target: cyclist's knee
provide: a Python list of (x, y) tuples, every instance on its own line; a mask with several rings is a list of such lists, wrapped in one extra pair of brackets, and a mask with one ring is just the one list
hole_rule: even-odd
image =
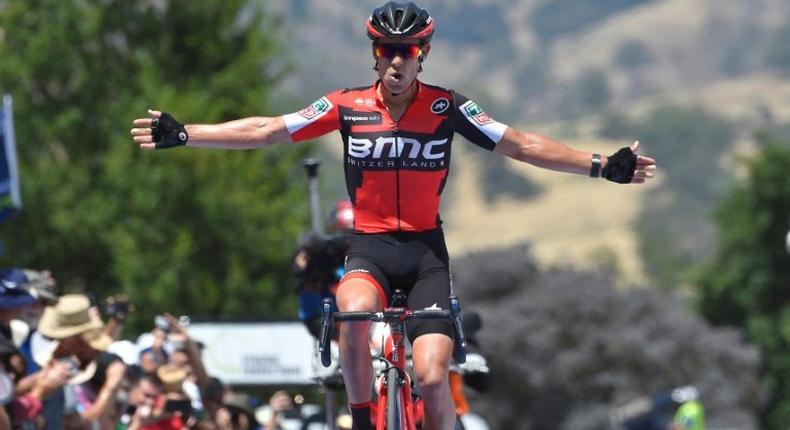
[(431, 396), (433, 393), (442, 392), (449, 387), (447, 366), (435, 365), (420, 370), (422, 371), (416, 372), (417, 381), (423, 396)]
[(379, 294), (376, 285), (366, 279), (354, 279), (344, 280), (337, 289), (336, 299), (339, 310), (343, 312), (373, 312), (381, 309)]
[(448, 380), (449, 362), (452, 351), (452, 343), (450, 339), (443, 335), (435, 334), (429, 334), (418, 337), (415, 341), (413, 347), (413, 358), (416, 378), (421, 390), (429, 395), (433, 392), (440, 392), (447, 389), (448, 385)]

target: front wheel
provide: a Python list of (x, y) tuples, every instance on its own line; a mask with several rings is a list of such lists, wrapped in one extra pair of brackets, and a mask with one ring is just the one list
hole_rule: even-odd
[(387, 419), (387, 425), (386, 430), (402, 430), (401, 423), (400, 396), (400, 376), (397, 368), (390, 368), (387, 372), (387, 411), (386, 415)]

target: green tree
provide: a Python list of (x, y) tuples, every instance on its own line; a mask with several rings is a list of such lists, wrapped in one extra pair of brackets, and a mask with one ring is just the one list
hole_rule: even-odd
[(470, 337), (470, 343), (480, 348), (491, 369), (491, 388), (471, 401), (494, 429), (613, 429), (607, 412), (634, 399), (691, 383), (700, 390), (711, 428), (755, 429), (759, 390), (759, 352), (755, 346), (747, 344), (737, 330), (713, 327), (691, 310), (687, 303), (668, 293), (649, 288), (618, 289), (613, 286), (611, 277), (605, 273), (574, 270), (566, 265), (551, 269), (541, 268), (524, 245), (474, 252), (453, 260), (454, 288), (462, 300), (465, 313), (479, 312), (482, 328)]
[(790, 418), (790, 313), (788, 306), (790, 279), (790, 257), (785, 245), (785, 239), (790, 227), (790, 177), (787, 173), (790, 168), (790, 140), (781, 141), (764, 135), (761, 140), (766, 145), (759, 156), (748, 162), (748, 178), (731, 192), (715, 214), (719, 230), (719, 245), (714, 259), (702, 273), (699, 279), (699, 306), (703, 314), (711, 321), (717, 324), (739, 326), (745, 329), (751, 341), (763, 350), (763, 384), (770, 394), (770, 400), (764, 415), (763, 428), (785, 429)]
[(298, 162), (310, 146), (250, 152), (219, 152), (207, 150), (177, 150), (143, 153), (132, 144), (129, 134), (132, 119), (144, 115), (147, 107), (164, 108), (184, 122), (214, 122), (265, 113), (270, 89), (285, 69), (274, 33), (279, 27), (277, 20), (244, 0), (219, 2), (129, 1), (80, 2), (0, 0), (0, 58), (0, 88), (14, 95), (24, 208), (18, 216), (1, 227), (6, 249), (2, 263), (52, 269), (63, 290), (85, 290), (100, 296), (125, 291), (137, 305), (136, 328), (149, 327), (152, 315), (162, 311), (218, 316), (289, 314), (295, 305), (289, 294), (289, 255), (306, 220), (305, 188)]

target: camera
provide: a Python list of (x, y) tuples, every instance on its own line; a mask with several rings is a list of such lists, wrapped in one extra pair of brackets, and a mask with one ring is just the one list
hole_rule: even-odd
[(187, 399), (169, 399), (165, 401), (164, 410), (166, 412), (179, 412), (183, 415), (187, 415), (191, 414), (192, 410), (191, 400)]
[(104, 311), (108, 318), (114, 318), (120, 320), (125, 320), (128, 315), (133, 309), (132, 305), (129, 303), (128, 298), (124, 295), (118, 295), (107, 299), (104, 305)]
[(165, 332), (165, 333), (169, 333), (171, 331), (171, 327), (170, 323), (165, 317), (161, 315), (157, 315), (154, 320), (155, 326), (157, 328)]
[(64, 357), (59, 359), (58, 358), (58, 362), (64, 365), (68, 372), (69, 377), (73, 377), (78, 373), (80, 369), (80, 362), (73, 357)]

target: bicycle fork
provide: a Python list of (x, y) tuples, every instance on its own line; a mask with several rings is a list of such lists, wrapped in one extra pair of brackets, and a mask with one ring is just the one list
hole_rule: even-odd
[[(376, 429), (389, 429), (393, 426), (392, 417), (388, 418), (388, 410), (393, 409), (397, 417), (397, 430), (412, 430), (416, 429), (415, 405), (413, 401), (411, 383), (410, 379), (406, 373), (406, 356), (404, 344), (403, 324), (394, 324), (390, 326), (391, 331), (384, 344), (383, 354), (386, 365), (382, 376), (382, 384), (380, 384), (376, 423)], [(393, 383), (396, 387), (390, 387)]]

